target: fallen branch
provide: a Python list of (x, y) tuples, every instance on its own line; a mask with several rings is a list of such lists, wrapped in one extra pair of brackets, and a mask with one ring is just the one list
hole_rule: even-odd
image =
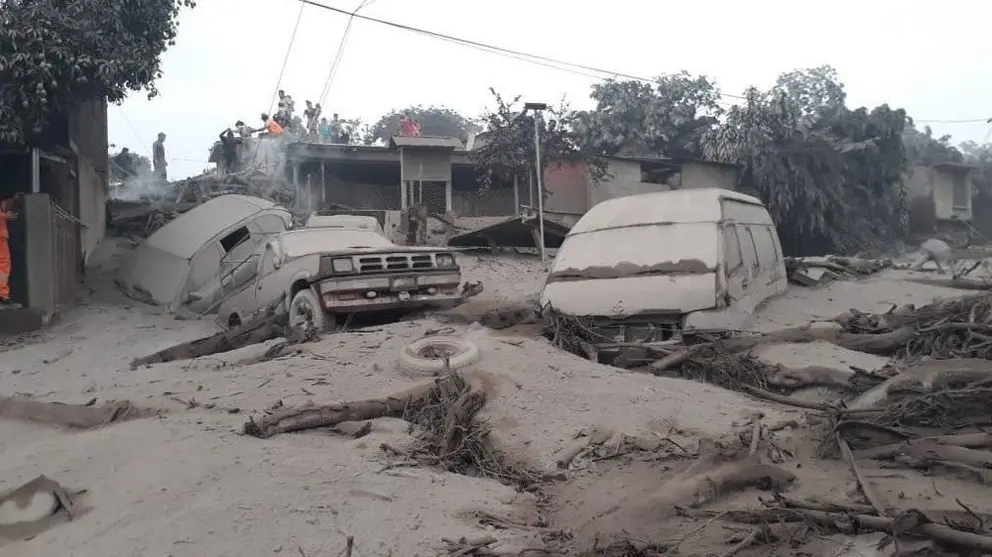
[(881, 516), (886, 516), (886, 509), (884, 505), (871, 488), (867, 481), (861, 473), (858, 467), (855, 459), (847, 442), (839, 432), (835, 432), (835, 436), (842, 458), (846, 461), (854, 476), (858, 486), (878, 515)]
[(127, 419), (148, 416), (147, 412), (139, 411), (128, 402), (119, 402), (98, 406), (93, 406), (37, 401), (21, 397), (0, 397), (0, 418), (6, 418), (83, 429), (88, 429)]
[(881, 460), (890, 459), (905, 451), (909, 445), (919, 444), (956, 446), (970, 448), (992, 447), (992, 433), (967, 433), (969, 434), (947, 435), (924, 437), (905, 442), (866, 449), (854, 453), (856, 457), (862, 459), (874, 459)]
[(132, 370), (144, 365), (201, 357), (231, 351), (242, 347), (267, 341), (287, 335), (286, 314), (272, 314), (254, 320), (229, 331), (224, 331), (211, 336), (176, 345), (147, 356), (135, 359), (131, 363)]
[(992, 290), (992, 283), (988, 282), (960, 277), (950, 278), (920, 277), (922, 278), (911, 278), (907, 280), (910, 282), (932, 286), (964, 290), (975, 290), (979, 291)]
[(244, 428), (244, 433), (261, 438), (268, 438), (278, 434), (317, 428), (334, 426), (344, 422), (361, 422), (384, 417), (402, 418), (408, 407), (426, 400), (434, 385), (425, 385), (408, 391), (379, 399), (345, 402), (336, 404), (319, 406), (304, 406), (285, 408), (257, 419), (250, 417)]

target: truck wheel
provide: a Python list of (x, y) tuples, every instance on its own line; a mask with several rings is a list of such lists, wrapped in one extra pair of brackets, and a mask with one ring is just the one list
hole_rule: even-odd
[(411, 343), (404, 348), (400, 355), (400, 367), (406, 371), (421, 375), (437, 375), (445, 371), (445, 356), (448, 360), (448, 368), (452, 371), (465, 367), (477, 361), (481, 355), (479, 349), (475, 343), (461, 338), (448, 336), (430, 336)]
[(291, 327), (304, 327), (309, 322), (317, 332), (324, 332), (333, 328), (335, 323), (333, 316), (325, 313), (316, 295), (311, 289), (307, 288), (300, 291), (295, 294), (290, 304), (288, 320)]

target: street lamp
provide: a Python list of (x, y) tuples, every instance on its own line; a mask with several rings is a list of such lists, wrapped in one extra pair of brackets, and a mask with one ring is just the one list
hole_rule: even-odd
[(529, 102), (524, 104), (524, 111), (534, 111), (534, 129), (535, 157), (536, 163), (535, 170), (537, 182), (537, 196), (539, 227), (539, 250), (542, 266), (547, 267), (546, 260), (543, 203), (543, 167), (541, 162), (539, 120), (542, 111), (549, 107), (544, 103), (537, 103)]

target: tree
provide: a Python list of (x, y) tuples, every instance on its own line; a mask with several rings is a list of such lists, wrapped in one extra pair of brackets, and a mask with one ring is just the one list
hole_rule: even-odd
[(153, 82), (161, 76), (160, 55), (173, 44), (177, 31), (177, 18), (181, 7), (194, 7), (194, 0), (8, 0), (0, 4), (0, 143), (20, 143), (43, 133), (53, 115), (65, 111), (81, 101), (101, 98), (113, 103), (120, 101), (131, 91), (147, 90), (150, 98), (158, 94)]
[(703, 138), (717, 126), (723, 109), (719, 106), (720, 92), (714, 83), (704, 76), (694, 77), (684, 71), (677, 74), (660, 76), (654, 84), (632, 81), (607, 80), (592, 87), (591, 98), (597, 102), (594, 110), (581, 112), (577, 115), (574, 132), (579, 137), (584, 150), (603, 156), (635, 156), (685, 158), (700, 158), (703, 153)]
[(708, 154), (716, 159), (738, 164), (741, 170), (741, 186), (766, 202), (778, 228), (784, 251), (793, 254), (853, 252), (891, 240), (904, 229), (908, 207), (901, 181), (906, 162), (906, 151), (901, 138), (908, 121), (905, 112), (882, 105), (870, 111), (864, 108), (851, 111), (843, 105), (843, 89), (828, 67), (783, 74), (772, 90), (763, 93), (753, 88), (747, 91), (745, 105), (732, 107), (725, 122), (708, 140)]
[(916, 129), (911, 121), (907, 126), (903, 136), (903, 141), (906, 147), (908, 160), (912, 164), (923, 164), (927, 165), (945, 163), (962, 163), (964, 158), (960, 150), (952, 145), (950, 135), (945, 135), (935, 138), (930, 127), (926, 125), (922, 132)]
[(399, 123), (404, 114), (408, 114), (420, 124), (422, 135), (430, 136), (455, 137), (465, 141), (470, 133), (475, 133), (482, 130), (475, 122), (448, 108), (441, 106), (430, 106), (416, 105), (403, 110), (394, 110), (383, 116), (371, 127), (370, 134), (373, 141), (389, 142), (390, 138), (399, 134)]
[[(486, 112), (482, 119), (486, 127), (484, 139), (481, 146), (471, 152), (473, 158), (483, 170), (483, 187), (489, 187), (495, 174), (507, 177), (535, 174), (534, 113), (523, 111), (519, 105), (520, 95), (507, 103), (494, 89), (490, 89), (495, 101), (495, 109)], [(578, 114), (563, 103), (559, 108), (549, 108), (539, 120), (541, 154), (544, 161), (579, 161), (587, 163), (591, 177), (595, 180), (601, 179), (606, 173), (606, 163), (602, 158), (582, 152), (576, 137), (572, 130)]]

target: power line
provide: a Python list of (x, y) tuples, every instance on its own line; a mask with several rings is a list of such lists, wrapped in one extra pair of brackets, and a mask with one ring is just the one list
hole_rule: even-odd
[(992, 123), (989, 118), (972, 119), (954, 120), (923, 120), (914, 118), (913, 121), (920, 123), (942, 123), (946, 124), (969, 123)]
[(135, 136), (147, 152), (152, 153), (147, 143), (145, 143), (140, 134), (135, 127), (131, 122), (127, 116), (123, 109), (120, 105), (115, 105), (120, 113), (122, 117)]
[[(654, 84), (658, 80), (597, 67), (569, 62), (545, 56), (528, 53), (449, 35), (377, 18), (350, 12), (311, 0), (300, 0), (300, 2), (348, 16), (352, 20), (356, 18), (403, 30), (487, 52), (562, 71), (596, 79), (603, 79), (603, 75)], [(930, 120), (914, 119), (915, 122), (926, 123), (992, 123), (992, 119), (983, 118), (979, 119), (949, 120)], [(743, 100), (748, 100), (745, 96), (720, 92), (721, 97)]]
[[(569, 62), (545, 56), (533, 54), (445, 34), (377, 18), (352, 13), (347, 11), (310, 0), (299, 0), (303, 3), (341, 14), (411, 32), (496, 54), (501, 55), (571, 73), (601, 79), (605, 76), (617, 77), (649, 83), (656, 83), (657, 80), (607, 69)], [(721, 93), (722, 96), (745, 100), (744, 96)]]
[[(301, 3), (300, 10), (296, 19), (284, 59), (282, 63), (273, 95), (270, 101), (270, 106), (267, 113), (272, 117), (272, 108), (274, 107), (283, 76), (292, 50), (302, 17), (305, 5)], [(252, 166), (257, 158), (261, 145), (259, 141), (252, 159)]]
[(323, 105), (329, 92), (331, 86), (340, 66), (340, 63), (343, 58), (344, 50), (348, 40), (356, 14), (365, 7), (375, 1), (363, 0), (359, 6), (354, 11), (349, 14), (349, 17), (335, 56), (330, 67), (329, 72), (320, 96), (318, 100), (319, 104)]
[(305, 6), (305, 3), (301, 2), (300, 10), (296, 19), (284, 59), (278, 76), (276, 85), (270, 104), (269, 112), (271, 113), (283, 78), (298, 30), (302, 17)]

